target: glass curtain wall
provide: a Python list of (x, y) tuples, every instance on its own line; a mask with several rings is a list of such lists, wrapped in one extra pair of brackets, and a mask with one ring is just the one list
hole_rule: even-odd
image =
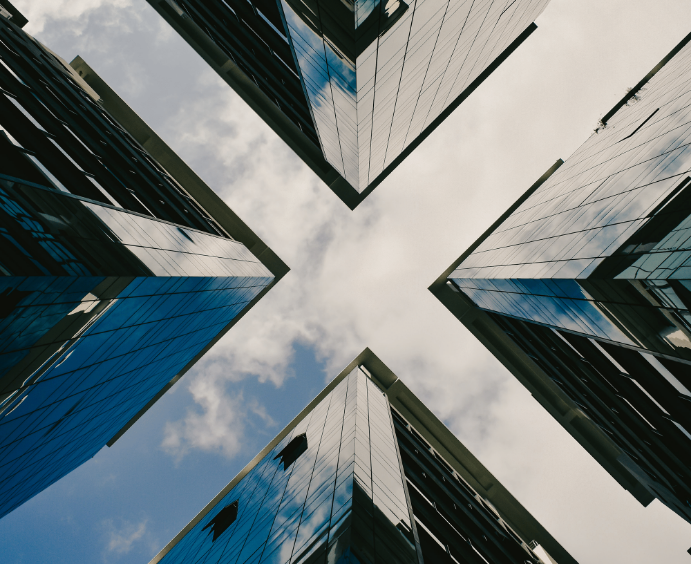
[(523, 32), (546, 7), (548, 0), (486, 0), (482, 1), (414, 0), (408, 3), (399, 0), (342, 2), (338, 0), (281, 0), (289, 35), (325, 158), (360, 193), (381, 174), (463, 91), (476, 78)]
[(15, 25), (0, 16), (0, 300), (0, 516), (6, 514), (93, 456), (178, 376), (274, 281), (274, 276), (243, 244), (232, 239), (168, 172), (101, 106), (99, 96), (66, 64)]
[(588, 140), (456, 268), (448, 278), (481, 309), (691, 361), (691, 178), (691, 44), (687, 44), (605, 124), (601, 124)]
[(4, 251), (0, 264), (6, 276), (0, 277), (0, 515), (4, 515), (93, 456), (179, 372), (207, 346), (273, 279), (273, 275), (237, 241), (168, 223), (85, 200), (42, 187), (0, 179), (0, 235)]
[(167, 564), (192, 562), (245, 564), (250, 563), (345, 563), (418, 564), (418, 560), (412, 522), (406, 498), (393, 427), (387, 399), (359, 368), (355, 368), (282, 440), (209, 511), (159, 562)]

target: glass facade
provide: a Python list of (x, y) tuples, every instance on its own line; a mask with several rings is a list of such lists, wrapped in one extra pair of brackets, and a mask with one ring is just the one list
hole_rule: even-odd
[(490, 501), (482, 497), (429, 443), (396, 409), (391, 408), (398, 443), (423, 557), (426, 563), (443, 564), (471, 563), (476, 564), (507, 564), (511, 563), (534, 564), (548, 564), (537, 557), (528, 543), (520, 537), (508, 523), (503, 519)]
[(273, 275), (238, 242), (86, 201), (42, 187), (23, 185), (0, 177), (0, 233), (4, 241), (0, 266), (5, 272), (0, 282), (0, 515), (7, 513), (91, 457), (196, 356), (273, 280)]
[[(411, 564), (419, 562), (388, 403), (381, 391), (356, 367), (286, 436), (209, 511), (197, 524), (158, 561), (165, 564), (198, 562), (213, 563), (322, 563), (371, 562)], [(307, 449), (288, 467), (279, 455), (292, 440), (302, 434), (306, 435)], [(212, 533), (219, 515), (233, 504), (237, 504), (237, 517), (218, 537)]]
[[(305, 2), (282, 0), (287, 26), (326, 160), (358, 191), (364, 190), (434, 119), (438, 117), (475, 78), (524, 31), (545, 8), (548, 0), (459, 2), (440, 0), (412, 1), (409, 5), (399, 0), (377, 2), (370, 0), (349, 3), (332, 0)], [(374, 33), (358, 32), (373, 19)]]
[(691, 144), (691, 45), (687, 44), (655, 74), (635, 96), (599, 129), (460, 264), (448, 278), (482, 309), (674, 357), (691, 360), (691, 252), (689, 227), (691, 219)]
[(61, 62), (20, 30), (0, 16), (0, 288), (0, 517), (12, 510), (93, 456), (180, 374), (275, 280), (273, 274), (241, 243), (232, 239), (98, 103)]
[[(456, 315), (523, 380), (532, 386), (552, 413), (574, 412), (579, 424), (564, 424), (616, 478), (645, 504), (656, 497), (691, 523), (691, 419), (689, 415), (691, 389), (691, 33), (602, 120), (593, 134), (567, 161), (533, 186), (486, 236), (465, 255), (444, 281), (457, 297), (446, 302), (452, 310), (457, 304), (477, 310), (465, 319), (458, 309)], [(528, 358), (517, 355), (515, 344)]]
[(167, 11), (173, 10), (184, 14), (196, 23), (199, 27), (242, 71), (292, 123), (298, 127), (310, 143), (319, 145), (318, 135), (315, 129), (286, 33), (278, 3), (274, 0), (213, 0), (180, 0), (173, 3), (164, 1), (158, 5)]
[(205, 563), (210, 564), (288, 563), (333, 564), (419, 564), (423, 562), (438, 564), (541, 564), (540, 560), (488, 500), (479, 495), (395, 408), (364, 366), (345, 369), (306, 411), (265, 450), (257, 463), (243, 471), (192, 523), (151, 562), (157, 564)]
[(224, 237), (229, 236), (218, 224), (147, 150), (139, 143), (103, 108), (98, 95), (69, 66), (16, 26), (0, 16), (0, 149), (4, 157), (0, 161), (0, 174), (27, 181), (143, 215)]
[[(303, 131), (312, 143), (319, 145), (326, 161), (359, 194), (372, 184), (474, 83), (534, 21), (550, 0), (466, 0), (453, 3), (446, 0), (303, 0), (216, 0), (207, 3), (200, 0), (150, 0), (161, 12), (185, 14)], [(287, 45), (293, 51), (288, 60)]]
[(615, 463), (626, 471), (633, 483), (638, 482), (649, 492), (648, 500), (655, 497), (691, 523), (691, 410), (691, 372), (689, 365), (608, 343), (505, 316), (490, 314), (492, 319), (511, 340), (522, 349), (547, 377), (576, 407), (583, 416), (602, 430), (607, 440), (614, 442), (617, 453)]

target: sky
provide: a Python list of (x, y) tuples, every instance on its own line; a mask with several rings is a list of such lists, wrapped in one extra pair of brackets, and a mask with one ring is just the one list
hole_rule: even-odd
[(143, 0), (12, 0), (30, 21), (25, 29), (68, 61), (79, 54), (199, 175), (291, 267), (291, 272), (116, 443), (0, 521), (2, 563), (146, 563), (355, 356), (368, 346), (394, 371), (580, 563), (689, 563), (691, 526), (655, 500), (645, 509), (613, 480), (540, 406), (521, 385), (429, 292), (426, 288), (558, 158), (567, 158), (587, 137), (611, 107), (691, 30), (688, 0), (553, 0), (536, 22), (539, 29), (352, 213)]

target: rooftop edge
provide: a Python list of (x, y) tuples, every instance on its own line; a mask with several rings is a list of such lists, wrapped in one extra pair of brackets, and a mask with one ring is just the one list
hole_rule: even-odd
[(648, 82), (680, 51), (691, 41), (691, 33), (689, 33), (640, 81), (630, 90), (626, 94), (609, 112), (599, 120), (605, 125), (633, 96), (639, 92), (644, 85)]
[(21, 28), (22, 28), (28, 23), (28, 19), (8, 0), (0, 0), (0, 7), (4, 9), (11, 14), (11, 21), (16, 25)]

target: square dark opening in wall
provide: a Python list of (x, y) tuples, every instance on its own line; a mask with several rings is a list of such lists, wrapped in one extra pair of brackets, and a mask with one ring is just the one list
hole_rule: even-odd
[(235, 500), (216, 514), (216, 515), (202, 530), (210, 528), (209, 533), (213, 532), (213, 537), (212, 542), (216, 542), (214, 541), (237, 520), (238, 508), (239, 505), (238, 500)]
[(7, 288), (0, 293), (0, 319), (8, 317), (12, 314), (14, 310), (21, 300), (31, 294), (31, 292), (22, 291), (11, 288)]
[(299, 456), (307, 450), (308, 446), (306, 434), (302, 434), (297, 436), (290, 441), (286, 446), (274, 459), (280, 459), (284, 466), (284, 471), (288, 469), (295, 461)]

